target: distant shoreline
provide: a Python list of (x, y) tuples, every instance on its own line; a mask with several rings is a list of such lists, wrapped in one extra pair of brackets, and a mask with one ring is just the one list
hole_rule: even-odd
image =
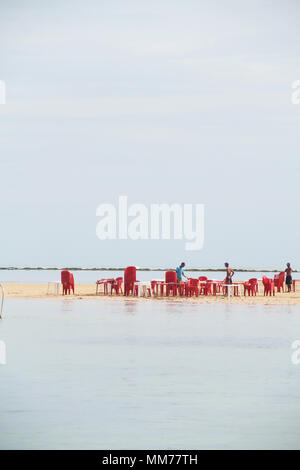
[[(65, 267), (0, 267), (0, 271), (59, 271), (63, 270), (76, 271), (124, 271), (126, 267), (75, 267), (67, 266)], [(233, 268), (237, 272), (273, 272), (280, 272), (283, 270), (277, 269), (267, 269), (237, 268)], [(223, 268), (186, 268), (186, 271), (191, 272), (223, 272), (226, 270)], [(171, 268), (153, 268), (137, 267), (137, 271), (163, 271), (174, 270), (174, 266)], [(293, 272), (300, 272), (300, 270), (294, 269)]]

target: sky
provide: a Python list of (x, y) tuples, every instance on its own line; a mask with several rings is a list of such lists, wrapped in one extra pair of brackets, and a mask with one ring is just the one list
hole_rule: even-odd
[[(293, 81), (300, 79), (300, 3), (296, 0), (279, 1), (249, 0), (242, 2), (230, 0), (143, 1), (111, 0), (62, 1), (0, 0), (0, 79), (6, 83), (6, 104), (0, 104), (0, 220), (0, 266), (177, 266), (182, 260), (190, 267), (222, 267), (225, 260), (238, 268), (283, 268), (287, 260), (300, 269), (299, 233), (300, 106), (291, 102)], [(120, 195), (127, 195), (129, 204), (205, 204), (204, 247), (198, 251), (185, 251), (185, 240), (99, 240), (96, 235), (97, 207), (103, 203), (117, 204)]]

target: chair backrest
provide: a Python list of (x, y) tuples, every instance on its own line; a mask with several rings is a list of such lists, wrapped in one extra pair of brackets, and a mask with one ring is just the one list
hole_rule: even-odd
[(285, 277), (285, 272), (280, 272), (279, 275), (279, 281), (282, 283), (284, 283)]
[(266, 286), (264, 285), (269, 285), (271, 280), (272, 279), (266, 278), (268, 277), (264, 275), (262, 278), (263, 285)]
[(127, 266), (124, 272), (124, 282), (125, 284), (131, 282), (135, 282), (136, 280), (136, 267), (132, 266), (129, 266), (128, 268)]
[(190, 287), (198, 287), (199, 283), (199, 279), (191, 278), (189, 280)]
[(254, 285), (256, 285), (258, 283), (257, 278), (252, 278), (248, 280), (249, 284)]
[(201, 276), (197, 279), (200, 281), (207, 281), (207, 277), (205, 276)]
[(177, 273), (174, 271), (167, 271), (165, 274), (165, 282), (168, 283), (177, 283)]
[(69, 273), (69, 281), (72, 286), (74, 286), (74, 277), (72, 273)]
[(115, 280), (116, 284), (117, 282), (118, 287), (122, 287), (121, 286), (123, 282), (123, 277), (117, 277)]
[(70, 283), (71, 279), (71, 274), (68, 270), (65, 270), (61, 271), (61, 283), (64, 284)]

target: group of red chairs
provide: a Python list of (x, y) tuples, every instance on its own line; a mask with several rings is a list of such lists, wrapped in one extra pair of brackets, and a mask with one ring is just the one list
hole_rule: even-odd
[[(123, 293), (123, 277), (117, 277), (116, 279), (110, 278), (112, 279), (101, 279), (96, 282), (96, 295), (99, 291), (99, 286), (103, 285), (103, 293), (106, 294), (115, 292), (118, 295)], [(136, 279), (136, 267), (130, 266), (125, 269), (124, 276), (124, 295), (137, 295), (138, 291), (138, 287), (136, 284), (137, 280)]]
[[(262, 277), (262, 281), (264, 289), (264, 296), (275, 295), (275, 288), (277, 288), (277, 292), (283, 292), (284, 290), (285, 273), (282, 272), (274, 276), (274, 280), (265, 276)], [(244, 295), (248, 294), (254, 296), (258, 291), (258, 279), (253, 278), (248, 281), (244, 283)]]
[[(160, 293), (162, 297), (164, 290), (167, 297), (171, 294), (174, 296), (185, 296), (189, 297), (202, 295), (216, 295), (216, 293), (220, 292), (221, 288), (224, 288), (224, 281), (217, 282), (210, 280), (208, 280), (206, 276), (201, 276), (198, 278), (190, 278), (185, 282), (177, 282), (177, 275), (175, 271), (167, 271), (165, 274), (165, 282), (160, 284)], [(157, 293), (157, 287), (155, 290), (155, 282), (157, 281), (152, 281), (153, 285), (153, 291)]]
[[(147, 288), (147, 292), (148, 296), (171, 296), (194, 296), (216, 294), (223, 287), (224, 290), (224, 282), (217, 283), (208, 279), (204, 275), (196, 279), (191, 278), (186, 282), (177, 283), (177, 275), (175, 271), (167, 271), (165, 274), (165, 281), (158, 281), (154, 280), (149, 284), (152, 286)], [(96, 282), (96, 294), (99, 294), (99, 288), (102, 284), (104, 294), (116, 292), (116, 294), (120, 294), (138, 296), (138, 285), (139, 281), (136, 278), (136, 267), (130, 266), (124, 270), (124, 293), (122, 288), (123, 278), (119, 277), (115, 279), (101, 279)]]
[[(176, 272), (170, 270), (165, 273), (165, 281), (160, 281), (152, 280), (150, 284), (152, 286), (147, 288), (147, 292), (148, 296), (178, 296), (176, 295), (189, 297), (203, 295), (216, 295), (221, 292), (225, 295), (227, 293), (227, 289), (225, 281), (217, 281), (209, 280), (205, 275), (198, 278), (190, 278), (185, 282), (177, 282), (177, 276)], [(124, 293), (122, 288), (123, 282), (123, 278), (119, 277), (115, 279), (101, 279), (96, 282), (96, 294), (99, 294), (99, 286), (103, 285), (103, 293), (106, 294), (116, 292), (117, 296), (119, 294), (138, 296), (138, 285), (139, 281), (136, 278), (136, 267), (130, 266), (124, 270)], [(244, 284), (244, 293), (248, 292), (249, 295), (255, 295), (258, 290), (258, 284), (257, 279), (251, 279)], [(238, 290), (234, 288), (234, 295), (238, 295)]]
[[(205, 276), (201, 276), (198, 278), (190, 278), (185, 282), (177, 282), (177, 276), (176, 272), (170, 270), (165, 273), (165, 280), (163, 281), (152, 280), (149, 287), (146, 288), (145, 295), (154, 296), (185, 296), (189, 297), (203, 295), (215, 295), (222, 291), (226, 295), (226, 286), (225, 281), (216, 281), (210, 280)], [(104, 294), (116, 292), (116, 294), (120, 294), (138, 296), (139, 282), (136, 278), (136, 269), (134, 266), (130, 266), (125, 269), (124, 276), (124, 293), (122, 288), (123, 278), (119, 277), (115, 279), (101, 279), (96, 282), (96, 294), (99, 294), (99, 288), (102, 284)], [(234, 290), (234, 295), (237, 295), (237, 290)]]
[(104, 294), (108, 294), (109, 288), (111, 295), (114, 291), (118, 295), (123, 292), (122, 286), (123, 284), (123, 277), (117, 277), (116, 279), (112, 278), (106, 279), (101, 279), (96, 282), (96, 294), (98, 294), (98, 290), (100, 285), (103, 285), (103, 292)]
[(264, 294), (265, 296), (270, 295), (275, 295), (275, 287), (277, 290), (277, 292), (284, 292), (285, 272), (280, 272), (279, 274), (274, 276), (274, 279), (268, 278), (267, 276), (263, 276), (262, 280), (264, 288)]
[[(165, 281), (151, 281), (151, 288), (147, 288), (148, 295), (163, 296), (185, 296), (189, 297), (203, 295), (215, 295), (221, 291), (226, 294), (226, 286), (225, 281), (215, 281), (209, 280), (205, 275), (198, 278), (190, 278), (185, 282), (177, 282), (177, 275), (175, 271), (167, 271), (165, 274)], [(123, 277), (112, 278), (108, 279), (101, 279), (96, 282), (96, 294), (98, 294), (99, 286), (103, 285), (103, 294), (111, 293), (122, 294), (126, 296), (131, 295), (135, 296), (138, 295), (138, 282), (136, 278), (136, 267), (130, 266), (124, 270), (124, 284)], [(262, 281), (264, 288), (264, 295), (275, 295), (275, 287), (279, 293), (284, 291), (285, 272), (281, 272), (272, 279), (263, 275)], [(75, 290), (73, 274), (66, 270), (61, 271), (61, 281), (63, 289), (63, 295), (69, 294)], [(252, 278), (243, 283), (244, 289), (244, 295), (256, 295), (258, 292), (258, 279)], [(234, 290), (234, 295), (237, 295), (237, 290)]]

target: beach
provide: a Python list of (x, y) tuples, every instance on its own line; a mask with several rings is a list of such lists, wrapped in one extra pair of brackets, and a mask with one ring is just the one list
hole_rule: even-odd
[(202, 303), (213, 302), (228, 302), (252, 304), (286, 305), (295, 304), (300, 304), (300, 284), (296, 286), (296, 292), (285, 293), (280, 293), (276, 292), (275, 296), (264, 296), (262, 283), (259, 281), (259, 293), (255, 296), (244, 296), (242, 290), (242, 296), (230, 296), (230, 298), (219, 294), (215, 296), (211, 295), (202, 295), (198, 297), (171, 297), (157, 297), (153, 296), (149, 297), (134, 297), (130, 296), (126, 297), (122, 295), (104, 295), (102, 290), (96, 296), (96, 285), (91, 283), (85, 284), (77, 284), (75, 287), (75, 294), (62, 296), (60, 284), (60, 294), (55, 294), (54, 284), (36, 283), (3, 283), (5, 297), (12, 298), (42, 298), (47, 299), (60, 298), (64, 298), (75, 301), (85, 299), (92, 299), (100, 301), (110, 300), (121, 301), (126, 301), (134, 299), (140, 301), (155, 302), (160, 301), (162, 302), (170, 300), (183, 303), (188, 302), (197, 302)]

